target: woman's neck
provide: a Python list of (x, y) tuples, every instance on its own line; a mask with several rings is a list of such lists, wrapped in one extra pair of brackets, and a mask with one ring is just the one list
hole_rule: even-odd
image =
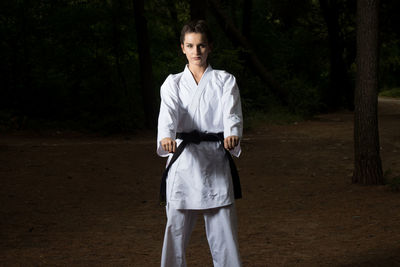
[(194, 65), (190, 65), (189, 63), (189, 69), (193, 76), (197, 84), (199, 83), (204, 73), (208, 66), (209, 65), (200, 66)]

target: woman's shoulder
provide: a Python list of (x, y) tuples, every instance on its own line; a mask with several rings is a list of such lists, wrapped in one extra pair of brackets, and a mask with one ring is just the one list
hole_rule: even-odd
[(214, 74), (217, 79), (223, 83), (227, 82), (228, 81), (235, 81), (236, 79), (234, 75), (230, 73), (225, 70), (221, 70), (213, 69)]
[(179, 72), (181, 73), (173, 74), (169, 74), (165, 80), (163, 85), (165, 86), (167, 85), (171, 86), (175, 86), (175, 85), (179, 84), (179, 82), (182, 76), (183, 72)]

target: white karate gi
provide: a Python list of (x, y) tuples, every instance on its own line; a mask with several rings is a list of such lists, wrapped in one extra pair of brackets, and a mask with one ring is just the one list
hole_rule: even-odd
[[(168, 220), (165, 234), (162, 261), (162, 265), (167, 267), (186, 266), (184, 254), (196, 216), (201, 209), (205, 219), (207, 235), (213, 257), (214, 266), (240, 266), (237, 242), (236, 217), (234, 205), (233, 187), (229, 163), (226, 157), (223, 145), (219, 142), (202, 142), (198, 144), (188, 144), (182, 153), (169, 170), (166, 189), (167, 199), (167, 216)], [(224, 71), (214, 70), (209, 65), (197, 85), (187, 65), (182, 73), (169, 76), (161, 87), (161, 105), (158, 123), (157, 152), (161, 157), (170, 156), (168, 162), (173, 155), (162, 149), (160, 142), (163, 138), (168, 137), (175, 139), (177, 132), (189, 132), (196, 130), (203, 132), (224, 133), (224, 137), (233, 136), (242, 136), (242, 115), (239, 91), (234, 76)], [(238, 157), (241, 151), (240, 144), (230, 153)], [(224, 225), (226, 229), (218, 229), (217, 225)], [(179, 138), (176, 145), (181, 144)]]

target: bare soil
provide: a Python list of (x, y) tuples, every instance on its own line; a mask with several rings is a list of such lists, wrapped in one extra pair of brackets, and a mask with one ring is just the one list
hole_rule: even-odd
[[(149, 132), (126, 136), (101, 137), (86, 134), (58, 132), (36, 133), (21, 131), (0, 135), (0, 266), (159, 266), (165, 220), (164, 209), (158, 206), (159, 181), (166, 160), (155, 155), (155, 134)], [(244, 198), (237, 202), (240, 248), (243, 266), (400, 266), (400, 193), (393, 192), (389, 186), (359, 186), (351, 183), (353, 164), (353, 115), (349, 111), (318, 116), (312, 120), (286, 125), (264, 125), (257, 129), (245, 132), (242, 156), (236, 161), (240, 172)], [(389, 178), (400, 175), (400, 101), (386, 98), (379, 98), (381, 153), (384, 170), (390, 170)], [(213, 266), (204, 231), (204, 223), (199, 219), (187, 253), (188, 266)]]

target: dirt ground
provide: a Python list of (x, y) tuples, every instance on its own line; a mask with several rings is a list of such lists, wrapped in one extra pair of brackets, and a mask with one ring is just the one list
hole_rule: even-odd
[[(157, 205), (160, 178), (165, 161), (155, 155), (155, 133), (143, 133), (139, 135), (104, 137), (64, 132), (44, 133), (14, 132), (0, 135), (0, 266), (159, 266), (165, 220), (164, 209)], [(317, 116), (314, 120), (285, 125), (265, 125), (255, 130), (245, 132), (242, 155), (237, 161), (242, 183), (243, 199), (237, 201), (240, 249), (243, 266), (400, 266), (400, 193), (392, 192), (388, 186), (369, 187), (350, 184), (353, 166), (353, 117), (349, 111)], [(381, 98), (379, 102), (380, 112), (381, 155), (384, 170), (390, 170), (393, 177), (400, 174), (400, 100)], [(188, 266), (213, 266), (204, 231), (204, 223), (199, 219), (187, 253)]]

